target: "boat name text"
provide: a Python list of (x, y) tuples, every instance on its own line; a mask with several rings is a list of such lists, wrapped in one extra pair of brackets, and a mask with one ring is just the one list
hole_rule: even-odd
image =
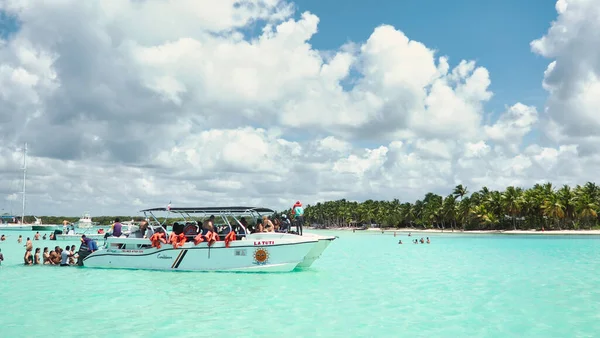
[(172, 256), (165, 255), (159, 254), (157, 256), (158, 259), (172, 259)]
[(269, 245), (273, 245), (275, 244), (274, 241), (254, 241), (254, 246)]

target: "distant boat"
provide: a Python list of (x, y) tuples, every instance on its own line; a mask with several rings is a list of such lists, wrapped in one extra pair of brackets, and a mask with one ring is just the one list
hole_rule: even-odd
[(93, 222), (89, 212), (84, 212), (83, 216), (80, 219), (74, 223), (75, 227), (80, 228), (90, 228), (99, 224), (98, 222)]
[(26, 164), (27, 146), (26, 142), (23, 149), (23, 165), (22, 169), (23, 173), (22, 199), (22, 213), (20, 218), (13, 215), (7, 214), (3, 214), (0, 218), (0, 231), (31, 231), (33, 226), (25, 224), (24, 220), (25, 216), (26, 194), (25, 195), (26, 183)]
[(41, 218), (37, 218), (36, 216), (32, 216), (36, 219), (32, 226), (32, 230), (35, 231), (51, 231), (55, 230), (59, 228), (59, 226), (55, 224), (45, 224), (47, 225), (42, 224), (42, 222)]

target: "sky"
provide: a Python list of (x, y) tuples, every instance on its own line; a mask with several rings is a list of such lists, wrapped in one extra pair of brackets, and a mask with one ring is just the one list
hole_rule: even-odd
[(481, 188), (502, 189), (510, 185), (526, 187), (550, 180), (555, 186), (583, 184), (596, 178), (600, 97), (599, 0), (458, 1), (346, 1), (342, 7), (334, 1), (299, 0), (195, 1), (147, 0), (143, 1), (4, 0), (0, 4), (0, 209), (20, 214), (22, 147), (28, 142), (27, 215), (79, 215), (88, 210), (93, 215), (135, 214), (136, 210), (169, 204), (176, 206), (255, 205), (286, 209), (298, 199), (307, 204), (342, 198), (351, 200), (394, 199), (413, 202), (429, 191), (447, 196), (458, 183), (472, 192)]

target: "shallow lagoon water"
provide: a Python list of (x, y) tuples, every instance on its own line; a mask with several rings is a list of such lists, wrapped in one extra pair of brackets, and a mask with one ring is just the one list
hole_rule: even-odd
[[(276, 337), (400, 337), (594, 337), (600, 332), (600, 279), (600, 236), (544, 236), (429, 234), (432, 244), (411, 244), (409, 240), (423, 236), (413, 232), (413, 237), (364, 231), (350, 232), (334, 232), (338, 237), (309, 270), (274, 274), (172, 272), (96, 269), (72, 267), (22, 266), (24, 247), (15, 243), (19, 232), (6, 232), (8, 240), (0, 243), (5, 259), (0, 270), (0, 337), (103, 336), (153, 337), (165, 336)], [(34, 247), (53, 246), (77, 243), (48, 241), (34, 241)], [(33, 237), (33, 232), (23, 232), (24, 237)]]

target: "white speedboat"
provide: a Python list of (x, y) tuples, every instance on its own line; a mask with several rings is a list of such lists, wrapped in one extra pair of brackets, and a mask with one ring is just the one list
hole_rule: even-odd
[[(159, 247), (148, 238), (117, 237), (108, 237), (101, 249), (85, 256), (80, 250), (80, 264), (87, 267), (191, 271), (234, 271), (257, 272), (288, 272), (298, 268), (305, 268), (310, 266), (336, 237), (332, 236), (302, 235), (275, 232), (250, 234), (241, 221), (243, 217), (256, 218), (266, 214), (275, 214), (273, 210), (265, 208), (245, 207), (187, 208), (169, 208), (142, 209), (147, 218), (151, 217), (154, 221), (150, 227), (153, 231), (168, 234), (166, 230), (166, 218), (162, 223), (155, 217), (154, 212), (166, 212), (182, 218), (186, 221), (173, 224), (173, 234), (186, 237), (186, 241), (181, 246), (167, 243), (160, 243)], [(220, 239), (210, 245), (206, 242), (195, 243), (192, 239), (197, 236), (199, 222), (194, 218), (207, 218), (212, 215), (220, 219)], [(236, 231), (235, 240), (226, 243), (223, 239), (235, 229)]]
[(32, 230), (35, 231), (53, 231), (59, 228), (60, 227), (56, 224), (43, 224), (41, 218), (37, 218), (36, 216), (32, 216), (35, 218), (35, 222), (32, 225)]
[(91, 216), (89, 212), (84, 212), (84, 213), (80, 219), (74, 223), (75, 227), (84, 229), (91, 228), (98, 225), (100, 223), (96, 222), (93, 222)]

